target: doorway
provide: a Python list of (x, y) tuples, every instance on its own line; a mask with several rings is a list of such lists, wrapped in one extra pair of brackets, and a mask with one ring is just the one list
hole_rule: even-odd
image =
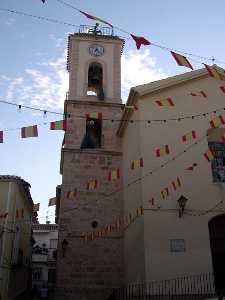
[(211, 251), (213, 267), (215, 284), (215, 288), (218, 295), (225, 295), (225, 214), (223, 214), (212, 218), (209, 222), (208, 224), (209, 228), (210, 239)]

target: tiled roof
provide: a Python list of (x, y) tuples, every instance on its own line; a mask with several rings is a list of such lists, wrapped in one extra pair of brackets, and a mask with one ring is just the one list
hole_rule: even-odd
[(30, 192), (30, 186), (31, 188), (30, 184), (20, 177), (19, 176), (9, 175), (0, 175), (0, 183), (1, 181), (10, 182), (16, 182), (21, 185), (24, 190), (25, 194), (27, 198), (31, 203), (33, 206), (33, 202)]

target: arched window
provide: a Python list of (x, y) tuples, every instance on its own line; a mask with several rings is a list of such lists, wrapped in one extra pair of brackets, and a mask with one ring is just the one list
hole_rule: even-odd
[(95, 95), (97, 96), (99, 100), (104, 100), (103, 81), (103, 70), (101, 64), (96, 62), (94, 62), (89, 65), (88, 74), (88, 84), (87, 95)]

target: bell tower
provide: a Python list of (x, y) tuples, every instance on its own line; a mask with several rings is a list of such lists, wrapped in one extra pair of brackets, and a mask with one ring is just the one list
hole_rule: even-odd
[(64, 108), (67, 119), (67, 128), (61, 153), (61, 165), (62, 183), (59, 202), (57, 207), (59, 227), (59, 237), (57, 267), (57, 276), (56, 299), (79, 300), (106, 300), (110, 295), (113, 289), (121, 285), (123, 280), (123, 234), (119, 228), (111, 230), (117, 220), (123, 217), (123, 196), (120, 190), (122, 183), (121, 175), (115, 176), (114, 180), (109, 180), (111, 173), (117, 171), (121, 172), (122, 162), (121, 141), (116, 135), (119, 120), (121, 116), (123, 107), (121, 100), (121, 56), (123, 49), (124, 41), (111, 33), (111, 28), (100, 27), (96, 23), (96, 27), (81, 26), (79, 32), (70, 35), (68, 45), (68, 59), (67, 68), (69, 72), (69, 90)]

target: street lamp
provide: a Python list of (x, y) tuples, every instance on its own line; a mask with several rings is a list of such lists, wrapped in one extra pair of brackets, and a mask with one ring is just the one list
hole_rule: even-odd
[(179, 217), (181, 218), (184, 212), (185, 207), (188, 200), (187, 198), (182, 195), (181, 195), (179, 199), (177, 201), (179, 205)]

